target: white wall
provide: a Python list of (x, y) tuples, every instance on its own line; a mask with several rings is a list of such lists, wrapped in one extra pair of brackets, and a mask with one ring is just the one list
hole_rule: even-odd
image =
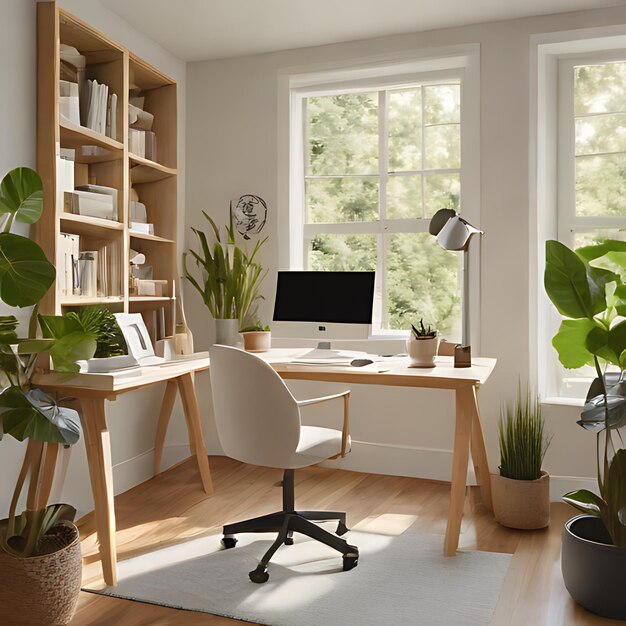
[[(277, 196), (278, 73), (292, 67), (299, 74), (324, 62), (348, 65), (351, 60), (424, 48), (479, 43), (481, 48), (481, 226), (487, 234), (482, 238), (481, 277), (481, 346), (474, 346), (476, 354), (498, 357), (498, 368), (479, 395), (492, 469), (497, 467), (497, 420), (501, 402), (514, 396), (518, 375), (525, 379), (529, 369), (529, 100), (529, 39), (532, 34), (626, 22), (626, 7), (501, 22), (260, 55), (188, 64), (187, 122), (190, 129), (187, 139), (187, 223), (201, 225), (200, 209), (207, 210), (216, 220), (226, 223), (229, 199), (250, 192), (266, 198), (270, 212), (266, 231), (271, 237), (262, 259), (272, 271), (278, 263)], [(353, 453), (340, 464), (355, 469), (448, 478), (452, 436), (453, 398), (444, 391), (354, 388), (352, 417)], [(544, 466), (555, 476), (590, 477), (595, 473), (594, 439), (575, 424), (577, 410), (570, 407), (546, 407), (548, 428), (555, 435)], [(210, 329), (198, 342), (205, 349), (213, 337), (212, 321), (196, 294), (186, 290), (188, 316), (193, 329)], [(268, 320), (271, 314), (273, 279), (268, 280), (265, 287), (266, 302), (261, 310)], [(326, 390), (321, 384), (301, 383), (293, 387), (300, 393), (314, 394)], [(200, 402), (205, 413), (210, 413), (210, 389), (200, 389)], [(219, 452), (211, 422), (207, 424), (208, 449)], [(312, 421), (331, 424), (332, 416), (317, 414)]]
[[(0, 177), (9, 170), (20, 165), (36, 167), (36, 2), (32, 0), (2, 0), (0, 7), (0, 81), (5, 86), (0, 123)], [(119, 493), (150, 477), (155, 429), (163, 387), (154, 387), (127, 395), (114, 403), (108, 403), (107, 412), (112, 441), (115, 491)], [(185, 118), (186, 64), (134, 29), (95, 0), (61, 0), (61, 6), (118, 41), (178, 81), (179, 175), (179, 206), (184, 207), (185, 173)], [(83, 442), (79, 442), (71, 451), (71, 459), (65, 487), (61, 495), (53, 490), (53, 495), (76, 506), (81, 513), (93, 509)], [(23, 446), (6, 436), (0, 444), (0, 518), (6, 513), (14, 482), (20, 468)], [(167, 444), (164, 464), (171, 464), (188, 455), (186, 446), (179, 445), (187, 440), (180, 407), (177, 403)], [(184, 216), (181, 209), (179, 232), (184, 232)], [(23, 318), (27, 312), (17, 312)]]

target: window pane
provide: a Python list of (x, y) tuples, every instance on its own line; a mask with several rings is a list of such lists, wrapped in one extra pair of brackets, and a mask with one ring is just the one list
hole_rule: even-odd
[(376, 270), (377, 244), (375, 235), (348, 235), (322, 234), (311, 239), (308, 254), (308, 269), (318, 271), (322, 270), (329, 271), (372, 271)]
[(460, 123), (460, 84), (451, 84), (449, 85), (433, 85), (424, 87), (424, 108), (425, 124)]
[(379, 186), (377, 177), (357, 177), (341, 178), (307, 179), (305, 186), (307, 223), (327, 223), (378, 220), (378, 202)]
[(456, 168), (460, 167), (460, 124), (447, 124), (443, 125), (425, 127), (425, 148), (426, 168), (431, 169)]
[(444, 250), (437, 243), (435, 238), (426, 233), (398, 233), (385, 236), (386, 268), (386, 293), (388, 317), (387, 327), (393, 329), (407, 329), (422, 317), (425, 322), (434, 323), (443, 335), (453, 340), (459, 340), (461, 323), (461, 301), (458, 254)]
[(589, 116), (576, 119), (575, 126), (576, 155), (616, 152), (626, 152), (626, 114), (611, 114), (595, 116)]
[(440, 208), (451, 208), (457, 210), (459, 209), (460, 188), (460, 174), (431, 174), (425, 176), (425, 193), (426, 217), (430, 219)]
[(376, 93), (366, 94), (345, 94), (307, 98), (307, 128), (308, 160), (307, 175), (376, 174), (378, 169), (378, 97)]
[(580, 216), (626, 216), (626, 195), (624, 191), (626, 187), (626, 155), (622, 154), (600, 156), (576, 157), (576, 214)]
[(422, 175), (409, 175), (395, 176), (391, 175), (388, 179), (387, 184), (387, 219), (395, 219), (422, 218)]
[(574, 235), (574, 248), (578, 248), (583, 246), (596, 245), (602, 243), (607, 239), (619, 240), (622, 241), (626, 240), (626, 229), (603, 229), (587, 232), (576, 232)]
[(575, 115), (584, 115), (592, 113), (601, 113), (626, 111), (626, 62), (619, 62), (600, 65), (576, 67), (574, 71), (575, 91)]
[(421, 87), (411, 89), (405, 89), (388, 92), (388, 146), (389, 172), (421, 170), (421, 125), (422, 121), (421, 100)]

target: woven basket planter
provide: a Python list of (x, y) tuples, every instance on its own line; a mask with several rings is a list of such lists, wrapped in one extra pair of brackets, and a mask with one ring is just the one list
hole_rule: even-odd
[(504, 526), (524, 530), (546, 528), (550, 521), (550, 479), (548, 473), (542, 470), (540, 479), (534, 480), (514, 480), (495, 474), (491, 475), (492, 497), (494, 514), (497, 521)]
[(0, 622), (5, 624), (54, 625), (64, 625), (69, 623), (75, 612), (80, 592), (82, 563), (78, 529), (72, 524), (64, 522), (55, 526), (50, 532), (52, 542), (57, 546), (59, 541), (66, 546), (43, 556), (19, 558), (0, 552)]

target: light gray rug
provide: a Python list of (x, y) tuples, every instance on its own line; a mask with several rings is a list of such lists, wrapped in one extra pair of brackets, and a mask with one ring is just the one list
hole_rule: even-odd
[(235, 549), (221, 550), (218, 536), (201, 538), (120, 562), (118, 566), (119, 583), (117, 588), (85, 589), (113, 596), (171, 607), (211, 613), (272, 626), (396, 625), (461, 626), (489, 624), (511, 559), (511, 555), (481, 552), (460, 552), (455, 558), (445, 558), (442, 553), (443, 537), (439, 535), (411, 534), (392, 536), (351, 531), (346, 538), (361, 549), (358, 567), (348, 572), (341, 571), (341, 555), (323, 545), (296, 534), (294, 546), (281, 546), (269, 567), (270, 580), (261, 586), (249, 581), (248, 574), (271, 543), (268, 535), (241, 535)]

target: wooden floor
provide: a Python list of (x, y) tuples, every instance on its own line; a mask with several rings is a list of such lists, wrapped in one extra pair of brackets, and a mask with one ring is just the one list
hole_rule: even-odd
[[(209, 498), (202, 491), (196, 464), (189, 460), (116, 498), (118, 556), (120, 560), (195, 537), (219, 533), (223, 524), (280, 510), (280, 472), (246, 465), (221, 457), (211, 457), (210, 461), (216, 493)], [(472, 487), (467, 498), (459, 548), (514, 553), (492, 624), (496, 625), (535, 626), (566, 626), (612, 624), (617, 622), (596, 617), (577, 606), (565, 591), (560, 572), (560, 535), (563, 522), (573, 515), (572, 509), (563, 504), (553, 504), (551, 528), (540, 531), (512, 531), (499, 526), (480, 504), (478, 495)], [(349, 527), (391, 534), (410, 532), (441, 533), (443, 546), (450, 486), (418, 479), (367, 474), (314, 467), (296, 471), (296, 499), (300, 509), (337, 509), (347, 511)], [(71, 625), (159, 625), (182, 624), (231, 626), (245, 623), (212, 615), (176, 610), (81, 592), (79, 608)], [(100, 579), (101, 571), (97, 557), (93, 518), (90, 514), (80, 525), (85, 563), (84, 582)]]

